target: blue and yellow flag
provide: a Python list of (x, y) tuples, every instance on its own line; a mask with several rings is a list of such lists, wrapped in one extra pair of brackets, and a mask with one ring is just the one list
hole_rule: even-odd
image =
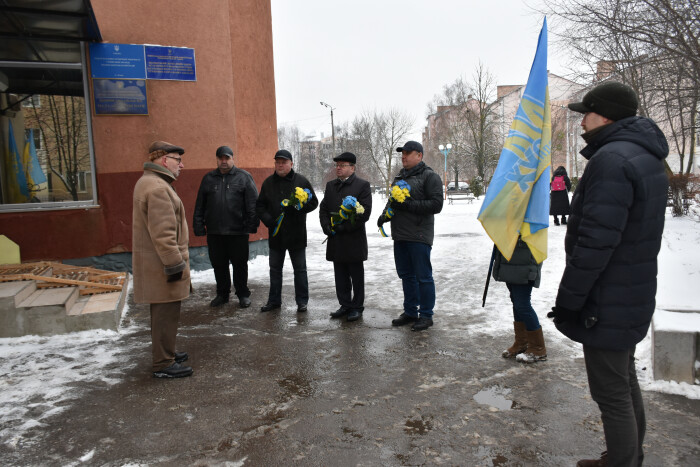
[(14, 135), (12, 123), (13, 122), (9, 121), (9, 145), (8, 143), (9, 154), (6, 160), (7, 180), (9, 203), (23, 203), (29, 201), (30, 197), (30, 193), (26, 178), (24, 169), (21, 158)]
[(32, 196), (40, 190), (39, 185), (47, 182), (47, 179), (41, 168), (38, 158), (34, 141), (34, 129), (29, 129), (24, 148), (22, 163), (24, 168), (27, 185)]
[(510, 260), (519, 235), (527, 243), (536, 261), (540, 263), (547, 258), (547, 231), (549, 219), (549, 189), (551, 162), (551, 113), (548, 86), (547, 63), (547, 24), (545, 19), (540, 34), (537, 49), (526, 87), (500, 156), (498, 164), (489, 186), (478, 216), (479, 221), (504, 257)]

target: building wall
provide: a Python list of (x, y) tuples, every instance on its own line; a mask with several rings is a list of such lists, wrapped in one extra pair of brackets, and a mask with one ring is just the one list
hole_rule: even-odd
[[(207, 0), (194, 8), (190, 0), (91, 0), (104, 42), (161, 45), (195, 48), (197, 82), (147, 80), (149, 116), (92, 116), (92, 125), (99, 206), (80, 209), (0, 214), (4, 233), (20, 245), (23, 260), (77, 258), (130, 251), (131, 242), (131, 203), (133, 186), (141, 175), (149, 144), (157, 138), (185, 147), (184, 169), (174, 186), (184, 203), (190, 224), (199, 183), (206, 172), (215, 168), (215, 150), (220, 144), (233, 147), (235, 165), (251, 172), (258, 186), (273, 170), (273, 158), (277, 144), (270, 0)], [(205, 245), (205, 239), (190, 232), (192, 246)], [(265, 238), (268, 232), (262, 225), (258, 233), (251, 236), (251, 242)]]

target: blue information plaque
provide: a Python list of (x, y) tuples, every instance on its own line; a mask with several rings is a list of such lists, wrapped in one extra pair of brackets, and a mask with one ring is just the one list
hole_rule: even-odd
[(160, 80), (196, 81), (195, 54), (193, 49), (189, 48), (158, 46), (145, 46), (145, 50), (147, 79)]
[(92, 78), (146, 79), (146, 69), (143, 45), (104, 43), (89, 43), (91, 74)]
[(93, 79), (93, 95), (95, 115), (147, 115), (148, 111), (146, 87), (146, 80), (97, 79)]

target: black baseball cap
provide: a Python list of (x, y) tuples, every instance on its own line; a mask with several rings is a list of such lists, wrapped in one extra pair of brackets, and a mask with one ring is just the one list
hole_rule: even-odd
[(287, 150), (282, 149), (277, 151), (274, 157), (274, 159), (280, 158), (287, 159), (293, 162), (293, 158), (291, 153)]
[(585, 94), (581, 102), (567, 104), (569, 109), (576, 112), (581, 113), (593, 112), (611, 120), (615, 121), (636, 115), (639, 103), (636, 92), (628, 85), (618, 82), (605, 82), (595, 87)]
[(233, 152), (231, 148), (227, 146), (220, 146), (216, 151), (216, 157), (219, 158), (223, 156), (226, 156), (233, 157)]
[(416, 151), (421, 153), (425, 152), (423, 150), (423, 146), (419, 143), (415, 141), (408, 141), (401, 147), (397, 147), (396, 150), (398, 152), (402, 152), (404, 151), (409, 152)]

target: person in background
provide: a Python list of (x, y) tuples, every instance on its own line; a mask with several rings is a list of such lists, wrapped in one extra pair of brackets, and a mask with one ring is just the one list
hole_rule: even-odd
[(246, 171), (234, 166), (232, 149), (227, 146), (221, 146), (216, 151), (217, 169), (204, 175), (198, 191), (193, 219), (193, 228), (196, 236), (207, 236), (208, 251), (216, 282), (216, 296), (209, 305), (216, 308), (228, 302), (231, 289), (231, 275), (229, 269), (229, 264), (233, 265), (233, 284), (240, 308), (248, 308), (251, 303), (248, 285), (249, 234), (257, 232), (259, 222), (255, 210), (255, 205), (258, 193), (252, 176)]
[[(347, 321), (354, 321), (360, 318), (364, 309), (364, 263), (369, 255), (365, 225), (371, 214), (372, 196), (369, 182), (356, 176), (356, 156), (349, 152), (344, 152), (333, 159), (336, 163), (335, 169), (337, 178), (327, 183), (319, 211), (321, 227), (328, 238), (326, 250), (326, 259), (333, 262), (336, 292), (340, 308), (331, 314), (331, 318), (346, 317)], [(331, 225), (332, 212), (340, 212), (340, 207), (347, 196), (353, 196), (365, 211), (355, 216), (355, 223), (346, 220), (336, 225)]]
[(550, 187), (550, 215), (554, 216), (554, 225), (561, 225), (557, 216), (562, 215), (562, 224), (566, 225), (570, 209), (570, 205), (568, 193), (571, 191), (571, 182), (564, 166), (560, 166), (554, 171)]
[(132, 235), (133, 296), (135, 303), (150, 303), (152, 346), (152, 376), (159, 378), (178, 378), (192, 375), (192, 368), (181, 364), (189, 358), (187, 352), (176, 352), (175, 345), (182, 301), (189, 296), (191, 286), (189, 264), (189, 233), (184, 206), (172, 186), (184, 167), (182, 162), (183, 148), (163, 141), (155, 141), (149, 148), (149, 162), (144, 163), (144, 173), (135, 185), (133, 194)]

